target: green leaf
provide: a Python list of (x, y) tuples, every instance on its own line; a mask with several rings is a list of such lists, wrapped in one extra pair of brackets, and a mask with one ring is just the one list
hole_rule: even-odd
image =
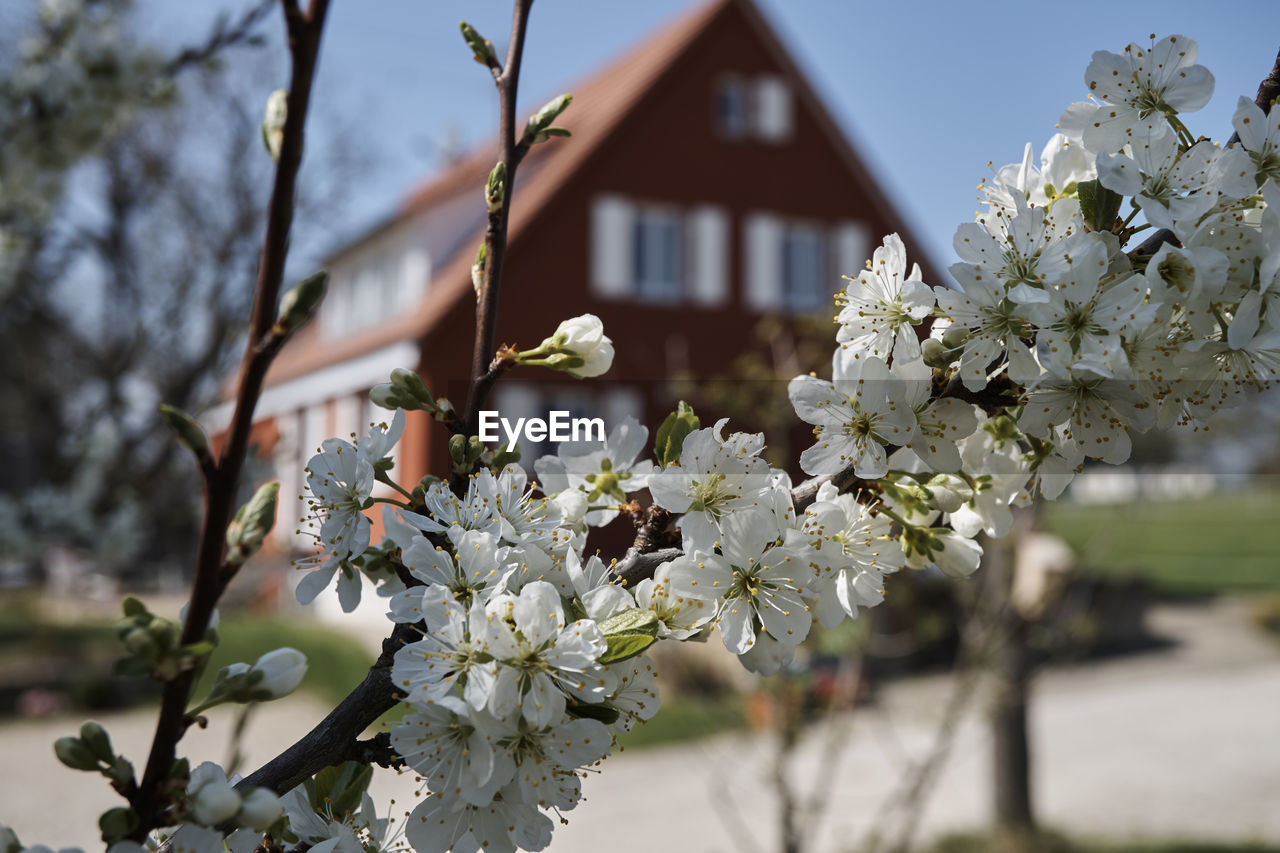
[(627, 634), (618, 634), (607, 638), (608, 647), (605, 653), (599, 659), (599, 664), (611, 664), (626, 660), (640, 654), (657, 641), (657, 637), (646, 633), (629, 633)]
[(653, 611), (641, 608), (630, 608), (616, 613), (599, 623), (599, 628), (606, 639), (613, 635), (637, 633), (645, 633), (651, 636), (656, 636), (659, 626), (659, 620)]
[(657, 431), (654, 446), (654, 454), (660, 468), (679, 462), (684, 439), (693, 431), (700, 427), (700, 421), (686, 402), (680, 400), (675, 411), (669, 414)]
[(612, 615), (600, 623), (600, 629), (604, 636), (608, 645), (606, 652), (598, 661), (602, 664), (615, 663), (638, 655), (655, 642), (660, 625), (658, 618), (651, 610), (636, 608), (621, 611)]
[(621, 715), (617, 708), (606, 705), (585, 703), (574, 699), (570, 697), (566, 710), (573, 717), (593, 719), (608, 725), (615, 723)]
[(373, 773), (372, 765), (349, 761), (340, 765), (327, 767), (316, 774), (314, 778), (314, 784), (308, 788), (313, 806), (322, 807), (326, 801), (330, 802), (334, 820), (341, 820), (360, 806), (362, 798), (370, 783)]
[(1096, 179), (1078, 184), (1078, 192), (1082, 214), (1088, 228), (1096, 232), (1108, 232), (1112, 230), (1118, 215), (1124, 197), (1104, 187)]

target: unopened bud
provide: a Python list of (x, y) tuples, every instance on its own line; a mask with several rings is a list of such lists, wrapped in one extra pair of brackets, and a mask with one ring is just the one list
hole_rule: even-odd
[(544, 141), (551, 136), (568, 136), (569, 132), (562, 128), (556, 128), (550, 127), (556, 118), (569, 106), (573, 99), (572, 94), (562, 94), (545, 105), (533, 116), (527, 122), (522, 139), (526, 144), (534, 144)]
[(109, 843), (122, 839), (131, 833), (137, 828), (139, 821), (135, 812), (131, 809), (124, 807), (118, 807), (107, 810), (99, 817), (99, 825), (103, 840)]
[(104, 762), (110, 763), (114, 761), (115, 757), (108, 734), (101, 725), (93, 721), (87, 721), (80, 727), (80, 738), (96, 758)]
[(281, 89), (272, 92), (267, 101), (261, 126), (262, 138), (265, 147), (273, 161), (278, 162), (282, 148), (284, 131), (287, 118), (287, 112), (288, 90)]
[(497, 60), (493, 45), (490, 40), (483, 38), (468, 22), (462, 21), (459, 25), (462, 35), (469, 48), (472, 50), (475, 61), (481, 64), (488, 65), (495, 64)]
[(506, 162), (499, 161), (493, 168), (489, 174), (486, 186), (485, 196), (488, 213), (492, 215), (497, 213), (502, 207), (506, 192)]
[(280, 333), (287, 335), (299, 328), (313, 315), (323, 299), (327, 288), (328, 272), (321, 271), (307, 278), (284, 294), (280, 304), (280, 310), (276, 326)]
[(260, 833), (266, 831), (284, 812), (283, 806), (278, 796), (264, 788), (255, 788), (244, 796), (237, 818), (239, 824)]
[(953, 360), (947, 347), (939, 340), (932, 338), (928, 338), (921, 343), (921, 355), (925, 364), (932, 368), (939, 369), (946, 369)]
[(273, 482), (262, 485), (250, 500), (240, 508), (226, 530), (227, 564), (231, 566), (240, 566), (259, 549), (274, 524), (279, 484)]
[(203, 460), (211, 458), (209, 443), (206, 434), (200, 425), (193, 417), (177, 408), (161, 403), (158, 407), (161, 417), (170, 428), (174, 430), (181, 442), (196, 454), (197, 458)]
[(87, 771), (98, 770), (98, 761), (95, 757), (92, 750), (79, 738), (72, 736), (66, 736), (57, 739), (54, 744), (55, 753), (60, 762), (72, 769)]
[(260, 680), (252, 684), (256, 698), (268, 700), (281, 698), (293, 692), (300, 684), (307, 670), (307, 659), (300, 651), (289, 647), (284, 647), (262, 655), (250, 669), (249, 676), (252, 681), (255, 673), (260, 674)]
[(949, 349), (953, 350), (962, 346), (968, 340), (969, 336), (968, 330), (962, 327), (952, 326), (942, 335), (942, 343)]

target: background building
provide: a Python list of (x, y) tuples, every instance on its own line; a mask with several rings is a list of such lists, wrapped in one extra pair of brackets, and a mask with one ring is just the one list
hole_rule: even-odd
[[(914, 258), (921, 250), (751, 0), (714, 0), (677, 20), (572, 92), (575, 100), (560, 121), (574, 136), (534, 147), (517, 174), (497, 329), (498, 342), (534, 346), (568, 316), (589, 312), (599, 315), (618, 352), (608, 376), (588, 382), (562, 381), (550, 371), (518, 370), (498, 385), (490, 404), (508, 417), (543, 415), (554, 408), (603, 418), (610, 427), (628, 414), (654, 425), (673, 406), (672, 377), (716, 378), (751, 342), (752, 327), (766, 315), (793, 317), (827, 311), (843, 274), (856, 273), (884, 233), (901, 232)], [(482, 189), (497, 150), (486, 146), (410, 195), (400, 210), (330, 258), (330, 291), (317, 321), (299, 334), (274, 364), (259, 409), (259, 451), (271, 457), (285, 495), (302, 492), (304, 463), (325, 436), (359, 433), (377, 414), (366, 393), (395, 367), (416, 368), (434, 394), (465, 403), (476, 304), (469, 272), (487, 220)], [(420, 413), (411, 413), (396, 458), (401, 482), (447, 471), (445, 431)], [(275, 526), (280, 537), (291, 537), (298, 524), (286, 515)], [(528, 464), (551, 447), (522, 447)]]

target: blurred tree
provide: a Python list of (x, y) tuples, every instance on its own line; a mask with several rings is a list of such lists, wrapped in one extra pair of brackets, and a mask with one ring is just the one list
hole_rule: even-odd
[[(161, 426), (155, 407), (161, 401), (195, 413), (214, 401), (217, 379), (232, 367), (248, 311), (272, 161), (261, 149), (259, 122), (270, 80), (281, 79), (277, 50), (237, 51), (234, 62), (220, 62), (230, 48), (265, 44), (258, 22), (274, 4), (262, 1), (235, 18), (221, 18), (205, 43), (161, 60), (161, 50), (125, 37), (130, 5), (122, 0), (42, 3), (21, 43), (0, 49), (0, 130), (5, 138), (0, 165), (0, 381), (6, 389), (0, 407), (0, 558), (33, 564), (53, 544), (86, 550), (102, 571), (152, 576), (159, 567), (186, 565), (197, 525), (199, 496), (187, 471), (192, 463)], [(308, 152), (321, 166), (298, 205), (300, 218), (333, 205), (355, 162), (340, 133)]]

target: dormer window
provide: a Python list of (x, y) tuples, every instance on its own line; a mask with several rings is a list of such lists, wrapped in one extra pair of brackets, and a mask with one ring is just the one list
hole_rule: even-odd
[(776, 144), (786, 142), (792, 136), (793, 114), (792, 92), (784, 77), (774, 74), (761, 74), (750, 78), (736, 75), (724, 75), (717, 80), (714, 93), (714, 119), (717, 131), (724, 139), (735, 140), (752, 139)]
[(728, 139), (741, 139), (749, 134), (751, 115), (749, 87), (744, 79), (737, 77), (724, 77), (717, 84), (714, 102), (715, 118), (717, 129), (722, 136)]

